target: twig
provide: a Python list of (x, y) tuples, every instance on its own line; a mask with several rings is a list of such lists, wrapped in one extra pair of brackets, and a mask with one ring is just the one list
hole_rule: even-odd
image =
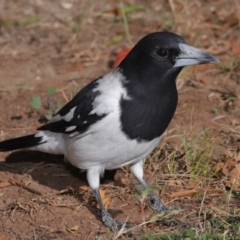
[(38, 240), (37, 239), (35, 228), (33, 228), (34, 240)]
[(126, 33), (127, 39), (130, 45), (133, 46), (133, 42), (132, 42), (130, 34), (129, 29), (127, 18), (126, 13), (125, 13), (123, 4), (122, 1), (120, 5), (121, 13), (122, 17), (125, 31)]
[(240, 5), (238, 0), (235, 0), (236, 10), (237, 14), (236, 15), (238, 19), (238, 24), (240, 28)]
[(63, 97), (67, 103), (69, 100), (66, 95), (64, 91), (65, 90), (61, 90), (61, 92), (63, 96)]
[(60, 18), (58, 17), (53, 13), (48, 10), (50, 9), (46, 9), (44, 8), (29, 2), (30, 1), (26, 1), (26, 5), (27, 4), (36, 9), (44, 12), (47, 13), (60, 23), (68, 27), (69, 25), (69, 24)]
[(25, 189), (32, 193), (40, 195), (40, 196), (43, 195), (41, 192), (33, 188), (29, 187), (22, 183), (14, 179), (10, 179), (12, 178), (8, 179), (8, 183), (9, 181), (12, 185), (16, 185)]
[(198, 217), (199, 216), (200, 217), (202, 211), (203, 205), (206, 197), (206, 193), (207, 194), (210, 182), (209, 182), (205, 191), (204, 190), (204, 194), (201, 202), (199, 213)]
[(175, 6), (173, 0), (169, 0), (169, 4), (174, 18), (174, 22), (176, 22), (176, 11)]

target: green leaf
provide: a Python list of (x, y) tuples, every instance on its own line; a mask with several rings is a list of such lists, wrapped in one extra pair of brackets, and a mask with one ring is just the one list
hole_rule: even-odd
[(41, 19), (39, 16), (33, 16), (35, 17), (31, 17), (22, 21), (21, 24), (24, 26), (35, 23), (39, 22)]
[(40, 109), (42, 105), (41, 98), (38, 96), (32, 96), (30, 100), (30, 105), (35, 109)]
[(123, 35), (121, 34), (114, 36), (110, 42), (108, 43), (109, 45), (116, 44), (122, 41), (123, 39)]
[(154, 190), (158, 190), (158, 187), (156, 186), (150, 186), (146, 187), (142, 193), (143, 196), (147, 196), (153, 193)]
[(52, 115), (51, 113), (46, 113), (45, 116), (47, 120), (51, 120), (53, 116)]
[(152, 222), (156, 222), (154, 221), (160, 220), (158, 219), (164, 216), (164, 213), (159, 213), (161, 214), (157, 214), (151, 217), (149, 221)]
[(141, 5), (132, 5), (130, 6), (125, 6), (122, 8), (122, 12), (123, 10), (125, 14), (132, 13), (138, 11), (144, 10), (146, 7)]
[(51, 95), (55, 94), (56, 90), (54, 87), (48, 87), (47, 92), (47, 93), (50, 97)]
[(138, 194), (134, 194), (135, 197), (140, 201), (142, 197), (142, 196)]

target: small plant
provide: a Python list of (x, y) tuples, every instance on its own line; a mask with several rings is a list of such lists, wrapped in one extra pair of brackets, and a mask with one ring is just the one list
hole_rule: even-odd
[(215, 107), (210, 111), (213, 113), (217, 115), (221, 113), (223, 111), (233, 114), (235, 110), (237, 99), (238, 101), (238, 98), (236, 94), (232, 92), (228, 92), (230, 93), (224, 93), (221, 95), (221, 99), (223, 103), (220, 107)]
[(211, 110), (213, 114), (214, 113), (216, 115), (218, 115), (220, 113), (220, 109), (215, 107), (216, 108), (214, 108)]
[(234, 69), (235, 63), (235, 59), (231, 58), (228, 62), (228, 64), (226, 64), (220, 63), (219, 65), (220, 69), (222, 69), (224, 71), (229, 72), (227, 71), (232, 71)]
[(123, 21), (124, 27), (124, 28), (126, 35), (128, 41), (131, 46), (133, 45), (129, 29), (128, 21), (126, 13), (126, 6), (125, 8), (122, 2), (120, 5), (120, 9)]
[(181, 134), (179, 135), (183, 145), (183, 149), (185, 154), (185, 159), (187, 166), (188, 170), (189, 170), (191, 175), (191, 179), (193, 179), (197, 176), (207, 176), (209, 173), (209, 167), (211, 160), (211, 159), (213, 152), (213, 142), (212, 144), (208, 142), (208, 137), (207, 130), (204, 129), (203, 131), (196, 135), (192, 135), (189, 140), (185, 135)]
[(176, 174), (177, 166), (178, 166), (177, 163), (176, 159), (177, 157), (177, 151), (174, 151), (170, 156), (168, 167), (170, 172), (170, 174)]
[[(53, 98), (54, 95), (56, 91), (57, 90), (53, 87), (49, 87), (46, 92), (47, 94), (47, 104), (43, 107), (47, 110), (46, 111), (45, 115), (44, 115), (47, 120), (51, 120), (54, 115), (58, 112), (61, 107), (61, 103)], [(30, 100), (30, 103), (31, 107), (38, 110), (42, 108), (42, 101), (40, 96), (32, 96)]]
[(175, 20), (171, 17), (163, 17), (162, 21), (163, 25), (163, 27), (165, 30), (169, 30), (170, 31), (173, 27), (175, 23)]

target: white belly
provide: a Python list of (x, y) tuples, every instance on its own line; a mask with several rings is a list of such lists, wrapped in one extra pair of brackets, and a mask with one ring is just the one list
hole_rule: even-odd
[(139, 143), (135, 140), (131, 140), (127, 138), (124, 133), (120, 130), (119, 114), (115, 112), (110, 114), (96, 124), (95, 124), (89, 129), (87, 134), (70, 138), (66, 138), (65, 142), (66, 146), (66, 151), (65, 155), (71, 164), (81, 169), (89, 169), (100, 166), (103, 169), (114, 169), (128, 164), (132, 164), (142, 160), (144, 158), (154, 149), (160, 140), (161, 137), (155, 139), (150, 142), (143, 142)]

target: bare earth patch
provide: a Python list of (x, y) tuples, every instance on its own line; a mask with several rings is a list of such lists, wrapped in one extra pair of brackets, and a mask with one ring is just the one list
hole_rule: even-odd
[[(46, 120), (44, 116), (49, 109), (49, 97), (46, 92), (52, 85), (56, 91), (51, 97), (51, 101), (58, 101), (63, 105), (80, 89), (95, 78), (112, 70), (117, 55), (122, 49), (129, 48), (143, 36), (153, 31), (164, 30), (172, 31), (186, 38), (188, 42), (217, 56), (221, 60), (221, 65), (197, 66), (184, 69), (177, 81), (179, 92), (179, 104), (175, 115), (164, 138), (157, 149), (146, 159), (145, 166), (146, 178), (152, 186), (158, 186), (156, 191), (167, 204), (182, 207), (179, 210), (158, 215), (149, 208), (147, 196), (144, 211), (140, 210), (139, 199), (146, 197), (135, 195), (137, 182), (130, 173), (128, 167), (111, 172), (106, 172), (102, 186), (102, 195), (110, 213), (119, 220), (131, 222), (133, 229), (125, 233), (113, 233), (104, 227), (96, 211), (96, 203), (87, 185), (84, 173), (65, 163), (62, 156), (54, 156), (37, 152), (24, 151), (0, 153), (0, 240), (33, 239), (207, 239), (240, 239), (240, 154), (239, 150), (240, 130), (240, 33), (240, 4), (238, 0), (190, 1), (165, 1), (127, 0), (123, 2), (128, 24), (123, 24), (119, 3), (112, 1), (80, 1), (74, 0), (62, 1), (28, 0), (20, 1), (0, 0), (0, 140), (31, 133)], [(30, 106), (31, 96), (40, 96), (43, 106), (37, 111)], [(128, 26), (131, 40), (126, 36)]]

